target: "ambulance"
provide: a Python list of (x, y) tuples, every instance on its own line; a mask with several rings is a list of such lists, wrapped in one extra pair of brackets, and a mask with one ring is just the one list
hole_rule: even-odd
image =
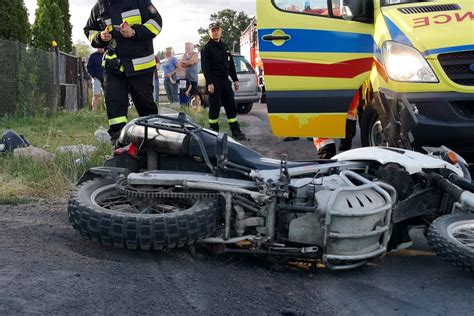
[[(307, 137), (344, 138), (346, 133), (346, 122), (351, 112), (357, 111), (361, 132), (362, 144), (376, 146), (384, 145), (417, 149), (423, 146), (434, 146), (445, 145), (463, 154), (470, 156), (474, 154), (474, 0), (257, 0), (258, 34), (260, 53), (264, 66), (269, 119), (274, 135)], [(350, 109), (350, 104), (356, 104), (356, 109)]]

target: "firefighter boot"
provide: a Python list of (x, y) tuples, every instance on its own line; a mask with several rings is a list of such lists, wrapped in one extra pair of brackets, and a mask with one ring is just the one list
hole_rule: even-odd
[(210, 129), (218, 133), (219, 131), (219, 123), (210, 123), (209, 126), (210, 124)]
[(341, 139), (339, 147), (339, 151), (343, 151), (350, 150), (352, 146), (352, 140), (353, 138), (356, 134), (356, 124), (357, 124), (356, 120), (351, 119), (347, 119), (346, 122), (346, 135), (345, 139)]
[(232, 137), (237, 140), (247, 140), (247, 139), (244, 133), (241, 131), (240, 126), (238, 122), (231, 122), (229, 124), (231, 131)]
[(340, 140), (339, 149), (339, 151), (346, 151), (351, 149), (352, 145), (352, 136), (351, 138), (347, 138), (343, 139)]
[(336, 147), (335, 143), (331, 143), (321, 147), (318, 151), (318, 158), (321, 159), (331, 159), (332, 157), (336, 155)]

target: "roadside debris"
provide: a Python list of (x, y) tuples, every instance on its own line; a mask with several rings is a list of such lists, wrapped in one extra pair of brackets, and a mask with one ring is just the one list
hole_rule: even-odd
[(90, 155), (98, 149), (95, 146), (82, 144), (77, 144), (79, 145), (65, 146), (58, 147), (57, 152), (60, 153), (68, 153), (75, 157), (88, 156)]
[(101, 142), (102, 143), (109, 143), (111, 142), (111, 138), (109, 134), (105, 128), (101, 127), (95, 131), (94, 135), (97, 141)]
[(27, 146), (29, 147), (18, 148), (14, 149), (13, 153), (15, 157), (22, 157), (22, 158), (35, 160), (39, 162), (45, 163), (49, 163), (53, 161), (55, 159), (55, 155), (43, 149), (34, 147), (32, 146)]
[(0, 140), (0, 154), (4, 153), (13, 152), (16, 148), (27, 147), (32, 145), (21, 135), (18, 135), (15, 131), (9, 129), (4, 132)]

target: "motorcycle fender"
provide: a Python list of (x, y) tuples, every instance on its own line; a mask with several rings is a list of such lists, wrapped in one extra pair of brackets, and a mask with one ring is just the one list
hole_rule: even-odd
[(394, 146), (406, 148), (411, 148), (411, 144), (414, 139), (412, 133), (418, 123), (418, 121), (414, 112), (413, 108), (402, 94), (386, 89), (380, 89), (375, 98), (375, 105), (384, 130), (384, 134), (387, 140), (389, 140), (391, 146)]
[(130, 172), (129, 170), (125, 168), (105, 167), (95, 167), (97, 168), (92, 168), (85, 172), (79, 180), (77, 184), (78, 185), (79, 185), (87, 181), (89, 181), (99, 177), (116, 179), (119, 175), (123, 175), (127, 176)]
[(410, 174), (414, 174), (425, 170), (448, 169), (460, 176), (463, 176), (462, 171), (451, 164), (445, 161), (420, 153), (404, 149), (387, 147), (364, 147), (346, 151), (335, 156), (331, 159), (336, 159), (339, 161), (374, 161), (384, 165), (391, 163), (395, 163), (401, 166)]

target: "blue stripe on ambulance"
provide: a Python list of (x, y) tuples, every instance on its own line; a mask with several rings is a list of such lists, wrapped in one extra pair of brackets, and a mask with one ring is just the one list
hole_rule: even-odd
[[(375, 44), (372, 35), (366, 34), (320, 30), (288, 29), (259, 29), (259, 43), (260, 51), (269, 52), (301, 52), (342, 53), (373, 53)], [(271, 41), (265, 41), (260, 37), (271, 34), (277, 30), (282, 30), (286, 34), (292, 37), (282, 45), (278, 46), (274, 45)]]
[(414, 47), (412, 43), (404, 33), (398, 28), (396, 24), (392, 22), (389, 18), (385, 17), (384, 17), (391, 36), (392, 40), (405, 44), (409, 46)]

